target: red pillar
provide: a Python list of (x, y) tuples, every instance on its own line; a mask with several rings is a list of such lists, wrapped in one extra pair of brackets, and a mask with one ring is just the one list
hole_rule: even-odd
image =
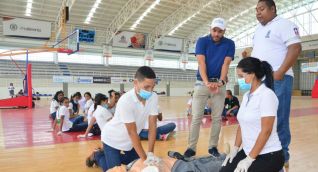
[(28, 95), (28, 108), (32, 108), (32, 96), (33, 98), (32, 93), (32, 68), (31, 64), (28, 64), (27, 69), (27, 79)]
[(312, 89), (312, 98), (318, 98), (318, 76), (315, 81), (314, 85)]

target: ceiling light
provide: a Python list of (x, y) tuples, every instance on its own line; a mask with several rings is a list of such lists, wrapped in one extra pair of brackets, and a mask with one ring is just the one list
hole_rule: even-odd
[(86, 18), (84, 23), (87, 24), (89, 24), (91, 20), (92, 17), (93, 19), (94, 13), (95, 13), (97, 8), (98, 8), (100, 3), (101, 3), (102, 0), (96, 0), (92, 8), (87, 16), (87, 18)]
[(152, 9), (155, 8), (156, 5), (159, 4), (160, 0), (155, 0), (151, 5), (151, 6), (147, 8), (145, 12), (139, 17), (131, 27), (130, 29), (134, 30), (140, 23), (144, 18), (145, 17), (146, 17), (149, 12), (151, 12)]
[(31, 12), (32, 8), (33, 0), (27, 0), (26, 11), (25, 12), (25, 16), (31, 16)]
[(172, 35), (181, 27), (187, 22), (197, 15), (198, 13), (199, 15), (200, 11), (209, 6), (213, 1), (208, 2), (210, 3), (205, 4), (202, 8), (192, 15), (180, 23), (167, 34), (171, 36)]

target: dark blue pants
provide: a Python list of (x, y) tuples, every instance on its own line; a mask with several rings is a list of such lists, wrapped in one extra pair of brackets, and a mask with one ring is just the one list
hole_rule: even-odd
[[(103, 143), (104, 150), (105, 166), (106, 167), (102, 167), (104, 171), (106, 171), (116, 166), (120, 166), (122, 164), (127, 165), (131, 162), (137, 159), (139, 159), (139, 157), (134, 148), (132, 150), (128, 151), (124, 151), (124, 154), (119, 153), (121, 152), (121, 151), (107, 145)], [(103, 160), (99, 160), (97, 161), (101, 161)], [(104, 157), (99, 157), (102, 158)]]
[[(170, 133), (171, 132), (176, 128), (176, 124), (174, 123), (169, 123), (167, 124), (166, 124), (157, 128), (156, 139), (159, 140), (161, 135)], [(149, 130), (145, 130), (143, 129), (140, 133), (139, 135), (141, 139), (148, 139)]]
[(87, 129), (88, 125), (88, 123), (86, 122), (84, 122), (84, 117), (82, 116), (78, 116), (69, 120), (73, 122), (72, 129), (71, 127), (69, 131), (72, 132), (85, 131)]
[[(230, 112), (233, 113), (235, 117), (236, 116), (237, 116), (239, 109), (235, 109)], [(229, 110), (224, 108), (223, 113), (222, 111), (222, 116), (225, 117), (226, 117), (226, 112)]]

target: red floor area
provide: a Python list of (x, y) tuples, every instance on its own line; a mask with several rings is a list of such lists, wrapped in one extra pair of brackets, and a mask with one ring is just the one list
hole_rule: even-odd
[[(57, 136), (55, 132), (49, 132), (50, 127), (51, 123), (48, 117), (48, 107), (37, 107), (34, 109), (2, 109), (1, 112), (2, 125), (3, 129), (4, 137), (5, 148), (11, 148), (28, 147), (44, 145), (50, 145), (62, 143), (74, 142), (90, 140), (94, 140), (101, 139), (98, 137), (94, 137), (87, 139), (78, 139), (77, 135), (81, 133), (63, 133), (62, 136)], [(177, 127), (176, 131), (188, 131), (191, 121), (191, 117), (187, 117), (183, 118), (170, 119), (166, 121), (171, 121), (176, 123)], [(293, 110), (291, 111), (292, 116), (301, 116), (313, 114), (318, 114), (318, 108), (306, 108)], [(211, 117), (207, 116), (202, 119), (202, 128), (209, 128), (211, 124)], [(235, 117), (229, 117), (227, 121), (222, 121), (222, 125), (230, 125), (237, 124), (237, 121)]]
[[(5, 148), (29, 147), (43, 145), (50, 145), (55, 144), (72, 142), (85, 140), (87, 139), (78, 139), (77, 136), (80, 133), (65, 133), (61, 136), (57, 136), (55, 132), (49, 132), (49, 130), (51, 125), (50, 121), (48, 117), (48, 107), (39, 107), (41, 108), (29, 109), (5, 109), (1, 110), (2, 125), (3, 129), (4, 139)], [(99, 139), (98, 137), (93, 137), (88, 140), (94, 140)]]

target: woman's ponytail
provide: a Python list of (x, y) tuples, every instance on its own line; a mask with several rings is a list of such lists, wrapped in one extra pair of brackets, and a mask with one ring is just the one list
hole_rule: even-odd
[(266, 61), (262, 61), (261, 64), (261, 66), (264, 72), (265, 80), (264, 82), (267, 87), (273, 90), (274, 90), (274, 85), (273, 70), (271, 65)]

